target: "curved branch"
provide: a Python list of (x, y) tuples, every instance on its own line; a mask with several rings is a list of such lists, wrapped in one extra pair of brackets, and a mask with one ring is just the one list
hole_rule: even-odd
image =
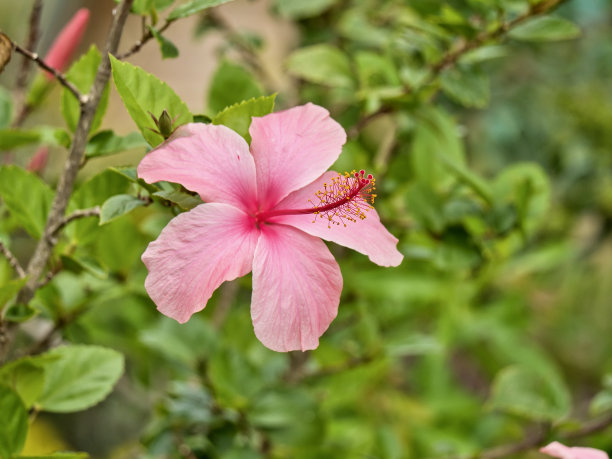
[(93, 118), (104, 89), (109, 79), (111, 70), (108, 55), (116, 53), (121, 35), (132, 4), (134, 0), (123, 0), (113, 12), (114, 16), (106, 43), (106, 51), (98, 69), (94, 83), (90, 92), (86, 97), (86, 101), (82, 104), (81, 113), (72, 144), (70, 153), (58, 185), (57, 191), (47, 220), (43, 235), (38, 243), (26, 270), (28, 281), (24, 288), (19, 293), (18, 300), (23, 303), (28, 303), (34, 295), (39, 279), (43, 273), (54, 246), (54, 233), (63, 226), (67, 204), (73, 190), (76, 177), (82, 160)]
[(67, 80), (65, 76), (54, 68), (50, 66), (36, 54), (16, 44), (15, 42), (11, 41), (12, 45), (16, 52), (20, 53), (28, 59), (36, 63), (40, 67), (53, 75), (58, 80), (60, 84), (68, 89), (77, 99), (82, 106), (87, 100), (87, 96), (81, 93), (76, 86)]
[[(141, 38), (129, 48), (129, 50), (121, 54), (116, 55), (116, 59), (122, 60), (136, 53), (149, 41), (153, 38), (153, 34), (149, 28), (145, 27), (143, 21), (143, 32)], [(167, 19), (164, 23), (160, 28), (156, 30), (160, 34), (166, 30), (176, 19)]]

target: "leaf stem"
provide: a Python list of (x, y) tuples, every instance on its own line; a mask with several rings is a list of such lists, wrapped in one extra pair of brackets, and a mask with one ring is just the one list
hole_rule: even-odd
[(78, 219), (95, 216), (100, 216), (100, 206), (96, 206), (92, 208), (78, 210), (60, 220), (56, 226), (51, 233), (54, 236), (60, 231), (67, 225), (73, 221)]
[(28, 59), (36, 63), (40, 67), (50, 73), (58, 80), (60, 84), (67, 88), (77, 99), (81, 105), (86, 104), (88, 96), (81, 93), (76, 86), (67, 80), (65, 76), (54, 68), (50, 66), (35, 53), (28, 50), (11, 41), (12, 45), (16, 52), (20, 53)]
[(2, 241), (0, 241), (0, 251), (6, 258), (11, 266), (20, 278), (25, 277), (25, 272), (17, 259), (8, 248), (4, 245)]
[[(121, 54), (116, 55), (116, 59), (122, 60), (138, 52), (147, 42), (151, 40), (154, 36), (150, 28), (146, 27), (143, 19), (143, 31), (140, 39), (129, 48), (129, 50)], [(163, 25), (158, 29), (155, 31), (160, 34), (166, 30), (176, 19), (166, 19)]]

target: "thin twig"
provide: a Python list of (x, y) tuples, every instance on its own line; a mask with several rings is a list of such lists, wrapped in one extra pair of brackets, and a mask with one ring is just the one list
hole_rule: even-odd
[(86, 104), (88, 96), (81, 93), (77, 87), (69, 81), (67, 80), (65, 76), (54, 68), (50, 66), (36, 54), (18, 45), (14, 42), (12, 42), (13, 47), (16, 51), (37, 64), (38, 66), (52, 74), (55, 78), (75, 96), (81, 105)]
[(100, 215), (100, 206), (96, 206), (92, 208), (78, 210), (60, 220), (56, 226), (51, 233), (52, 236), (55, 236), (60, 231), (67, 225), (73, 221), (78, 219)]
[(504, 22), (493, 30), (481, 33), (471, 40), (461, 42), (455, 49), (448, 52), (436, 63), (432, 67), (432, 72), (431, 79), (438, 75), (441, 71), (455, 64), (461, 56), (477, 48), (486, 42), (498, 39), (520, 24), (529, 19), (549, 12), (568, 0), (546, 0), (536, 4), (532, 5), (526, 12), (507, 22)]
[[(472, 39), (462, 41), (457, 45), (446, 52), (441, 59), (431, 65), (430, 72), (428, 77), (422, 86), (425, 87), (433, 83), (442, 71), (456, 64), (461, 57), (470, 51), (476, 49), (486, 43), (500, 38), (506, 34), (512, 29), (527, 20), (550, 12), (568, 0), (545, 0), (532, 6), (526, 12), (507, 22), (503, 22), (498, 26), (490, 31), (482, 32)], [(387, 105), (383, 105), (376, 111), (367, 115), (356, 123), (349, 131), (349, 136), (356, 137), (366, 124), (373, 119), (385, 113), (392, 112), (392, 107)], [(407, 95), (413, 92), (412, 88), (406, 87), (401, 95)]]
[(473, 456), (476, 459), (500, 459), (511, 455), (530, 450), (542, 445), (546, 440), (550, 431), (549, 425), (544, 426), (540, 426), (537, 431), (528, 436), (524, 439), (518, 442), (504, 445), (485, 451), (477, 455)]
[(235, 48), (244, 62), (256, 75), (265, 87), (272, 89), (275, 85), (268, 69), (264, 66), (258, 54), (251, 44), (242, 36), (240, 32), (235, 29), (230, 22), (226, 20), (224, 16), (215, 9), (210, 9), (208, 15), (215, 27), (225, 34), (226, 39), (235, 46)]
[(573, 440), (582, 438), (604, 430), (612, 426), (612, 412), (606, 416), (587, 422), (577, 429), (558, 433), (555, 435), (551, 435), (551, 431), (547, 425), (539, 427), (540, 429), (521, 441), (499, 446), (472, 456), (471, 459), (500, 459), (515, 454), (543, 446), (552, 438), (556, 438), (560, 440)]
[[(135, 43), (125, 52), (116, 56), (117, 59), (122, 60), (136, 53), (149, 41), (154, 37), (150, 29), (143, 25), (143, 31), (140, 39)], [(160, 34), (164, 32), (176, 19), (166, 19), (164, 23), (160, 28), (155, 30)]]
[(584, 437), (601, 431), (606, 429), (612, 425), (612, 413), (609, 413), (607, 416), (587, 422), (578, 429), (566, 432), (560, 435), (560, 438), (564, 440), (571, 440)]
[(15, 271), (20, 278), (25, 277), (25, 272), (17, 259), (8, 248), (4, 245), (2, 241), (0, 241), (0, 251), (7, 259), (10, 265)]
[[(27, 86), (32, 60), (24, 56), (19, 70), (15, 88), (16, 98), (18, 102), (16, 105), (22, 107), (16, 112), (20, 113), (25, 110), (25, 90)], [(28, 38), (25, 48), (28, 49), (35, 49), (40, 35), (39, 28), (42, 6), (42, 0), (35, 0), (30, 14)], [(25, 117), (19, 116), (18, 119), (22, 122)]]

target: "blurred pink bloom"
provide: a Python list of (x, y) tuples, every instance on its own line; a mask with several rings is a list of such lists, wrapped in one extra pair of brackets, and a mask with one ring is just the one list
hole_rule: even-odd
[[(87, 8), (82, 8), (76, 12), (72, 18), (64, 27), (54, 41), (44, 59), (47, 64), (62, 73), (67, 67), (80, 43), (89, 21), (90, 13)], [(53, 78), (52, 74), (45, 72), (45, 76), (49, 79)]]
[(344, 130), (323, 107), (308, 104), (253, 119), (249, 130), (252, 140), (250, 148), (242, 137), (225, 126), (190, 124), (180, 127), (167, 141), (147, 155), (138, 166), (138, 175), (149, 183), (165, 180), (178, 183), (198, 193), (206, 203), (176, 217), (164, 229), (157, 240), (149, 245), (142, 258), (149, 271), (145, 287), (160, 311), (182, 323), (204, 307), (215, 289), (224, 282), (253, 272), (251, 311), (255, 334), (264, 345), (276, 351), (316, 349), (320, 337), (336, 316), (342, 285), (342, 277), (337, 263), (321, 238), (338, 243), (367, 255), (373, 262), (383, 266), (398, 266), (404, 257), (396, 250), (397, 239), (386, 230), (369, 202), (373, 199), (373, 178), (362, 171), (353, 175), (341, 175), (327, 170), (339, 156), (346, 138)]
[(585, 447), (568, 447), (558, 442), (553, 442), (539, 450), (541, 452), (550, 456), (562, 459), (609, 459), (609, 456), (603, 451), (597, 449)]
[(26, 168), (29, 171), (37, 173), (42, 173), (48, 161), (48, 155), (49, 151), (48, 147), (44, 146), (39, 148), (36, 152), (30, 159)]

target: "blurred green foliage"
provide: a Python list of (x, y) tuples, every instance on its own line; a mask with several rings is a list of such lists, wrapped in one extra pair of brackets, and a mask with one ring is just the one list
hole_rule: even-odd
[[(311, 101), (326, 106), (348, 131), (349, 140), (334, 169), (374, 171), (379, 189), (376, 207), (386, 225), (398, 237), (405, 260), (398, 268), (379, 268), (360, 255), (331, 245), (345, 280), (339, 314), (314, 352), (281, 354), (266, 349), (254, 338), (249, 310), (250, 277), (222, 285), (203, 311), (182, 326), (158, 313), (143, 287), (146, 271), (139, 256), (173, 216), (200, 203), (190, 192), (167, 182), (150, 186), (137, 179), (133, 168), (111, 168), (79, 184), (70, 202), (69, 211), (101, 206), (103, 214), (72, 222), (60, 238), (49, 267), (55, 278), (39, 290), (32, 304), (38, 320), (52, 325), (75, 352), (98, 352), (96, 345), (116, 349), (126, 357), (126, 375), (110, 399), (77, 417), (53, 415), (74, 447), (98, 457), (297, 458), (379, 457), (384, 458), (477, 458), (485, 450), (543, 432), (541, 444), (579, 430), (590, 416), (609, 416), (612, 411), (612, 338), (609, 331), (612, 308), (612, 168), (612, 41), (609, 28), (612, 6), (609, 1), (448, 0), (440, 3), (424, 0), (274, 0), (274, 13), (291, 20), (300, 31), (300, 44), (284, 62), (302, 102)], [(166, 108), (180, 125), (194, 117), (169, 86), (134, 65), (113, 60), (113, 80), (140, 132), (121, 137), (108, 130), (91, 132), (86, 160), (140, 146), (162, 142), (147, 111), (157, 116)], [(247, 137), (250, 117), (271, 112), (277, 91), (261, 78), (248, 37), (234, 38), (229, 49), (251, 59), (221, 59), (208, 91), (204, 113), (194, 119), (228, 125)], [(0, 239), (23, 259), (42, 230), (51, 201), (51, 189), (40, 178), (11, 165), (0, 167)], [(46, 400), (41, 387), (25, 392), (4, 382), (0, 369), (0, 404), (15, 411), (10, 434), (0, 433), (0, 450), (19, 453), (26, 409)], [(43, 140), (62, 144), (59, 130), (9, 130), (11, 95), (0, 90), (0, 146), (7, 149)], [(5, 258), (0, 257), (0, 307), (21, 287)], [(94, 48), (66, 74), (78, 84), (91, 84), (89, 62), (99, 59)], [(48, 370), (51, 382), (62, 369), (50, 351), (44, 365), (21, 360), (27, 378)], [(171, 10), (171, 19), (202, 12), (223, 1), (193, 0)], [(584, 444), (612, 451), (610, 427), (581, 438)], [(114, 382), (102, 380), (84, 404), (49, 411), (77, 411), (100, 399)], [(145, 1), (136, 3), (133, 11), (151, 19), (171, 3)], [(110, 428), (78, 436), (77, 424), (126, 425), (121, 431)], [(61, 112), (72, 131), (77, 114), (66, 92)], [(22, 331), (14, 349), (28, 349), (36, 339)], [(275, 105), (284, 109), (292, 95), (279, 92)], [(122, 364), (112, 353), (109, 364), (116, 372)]]

